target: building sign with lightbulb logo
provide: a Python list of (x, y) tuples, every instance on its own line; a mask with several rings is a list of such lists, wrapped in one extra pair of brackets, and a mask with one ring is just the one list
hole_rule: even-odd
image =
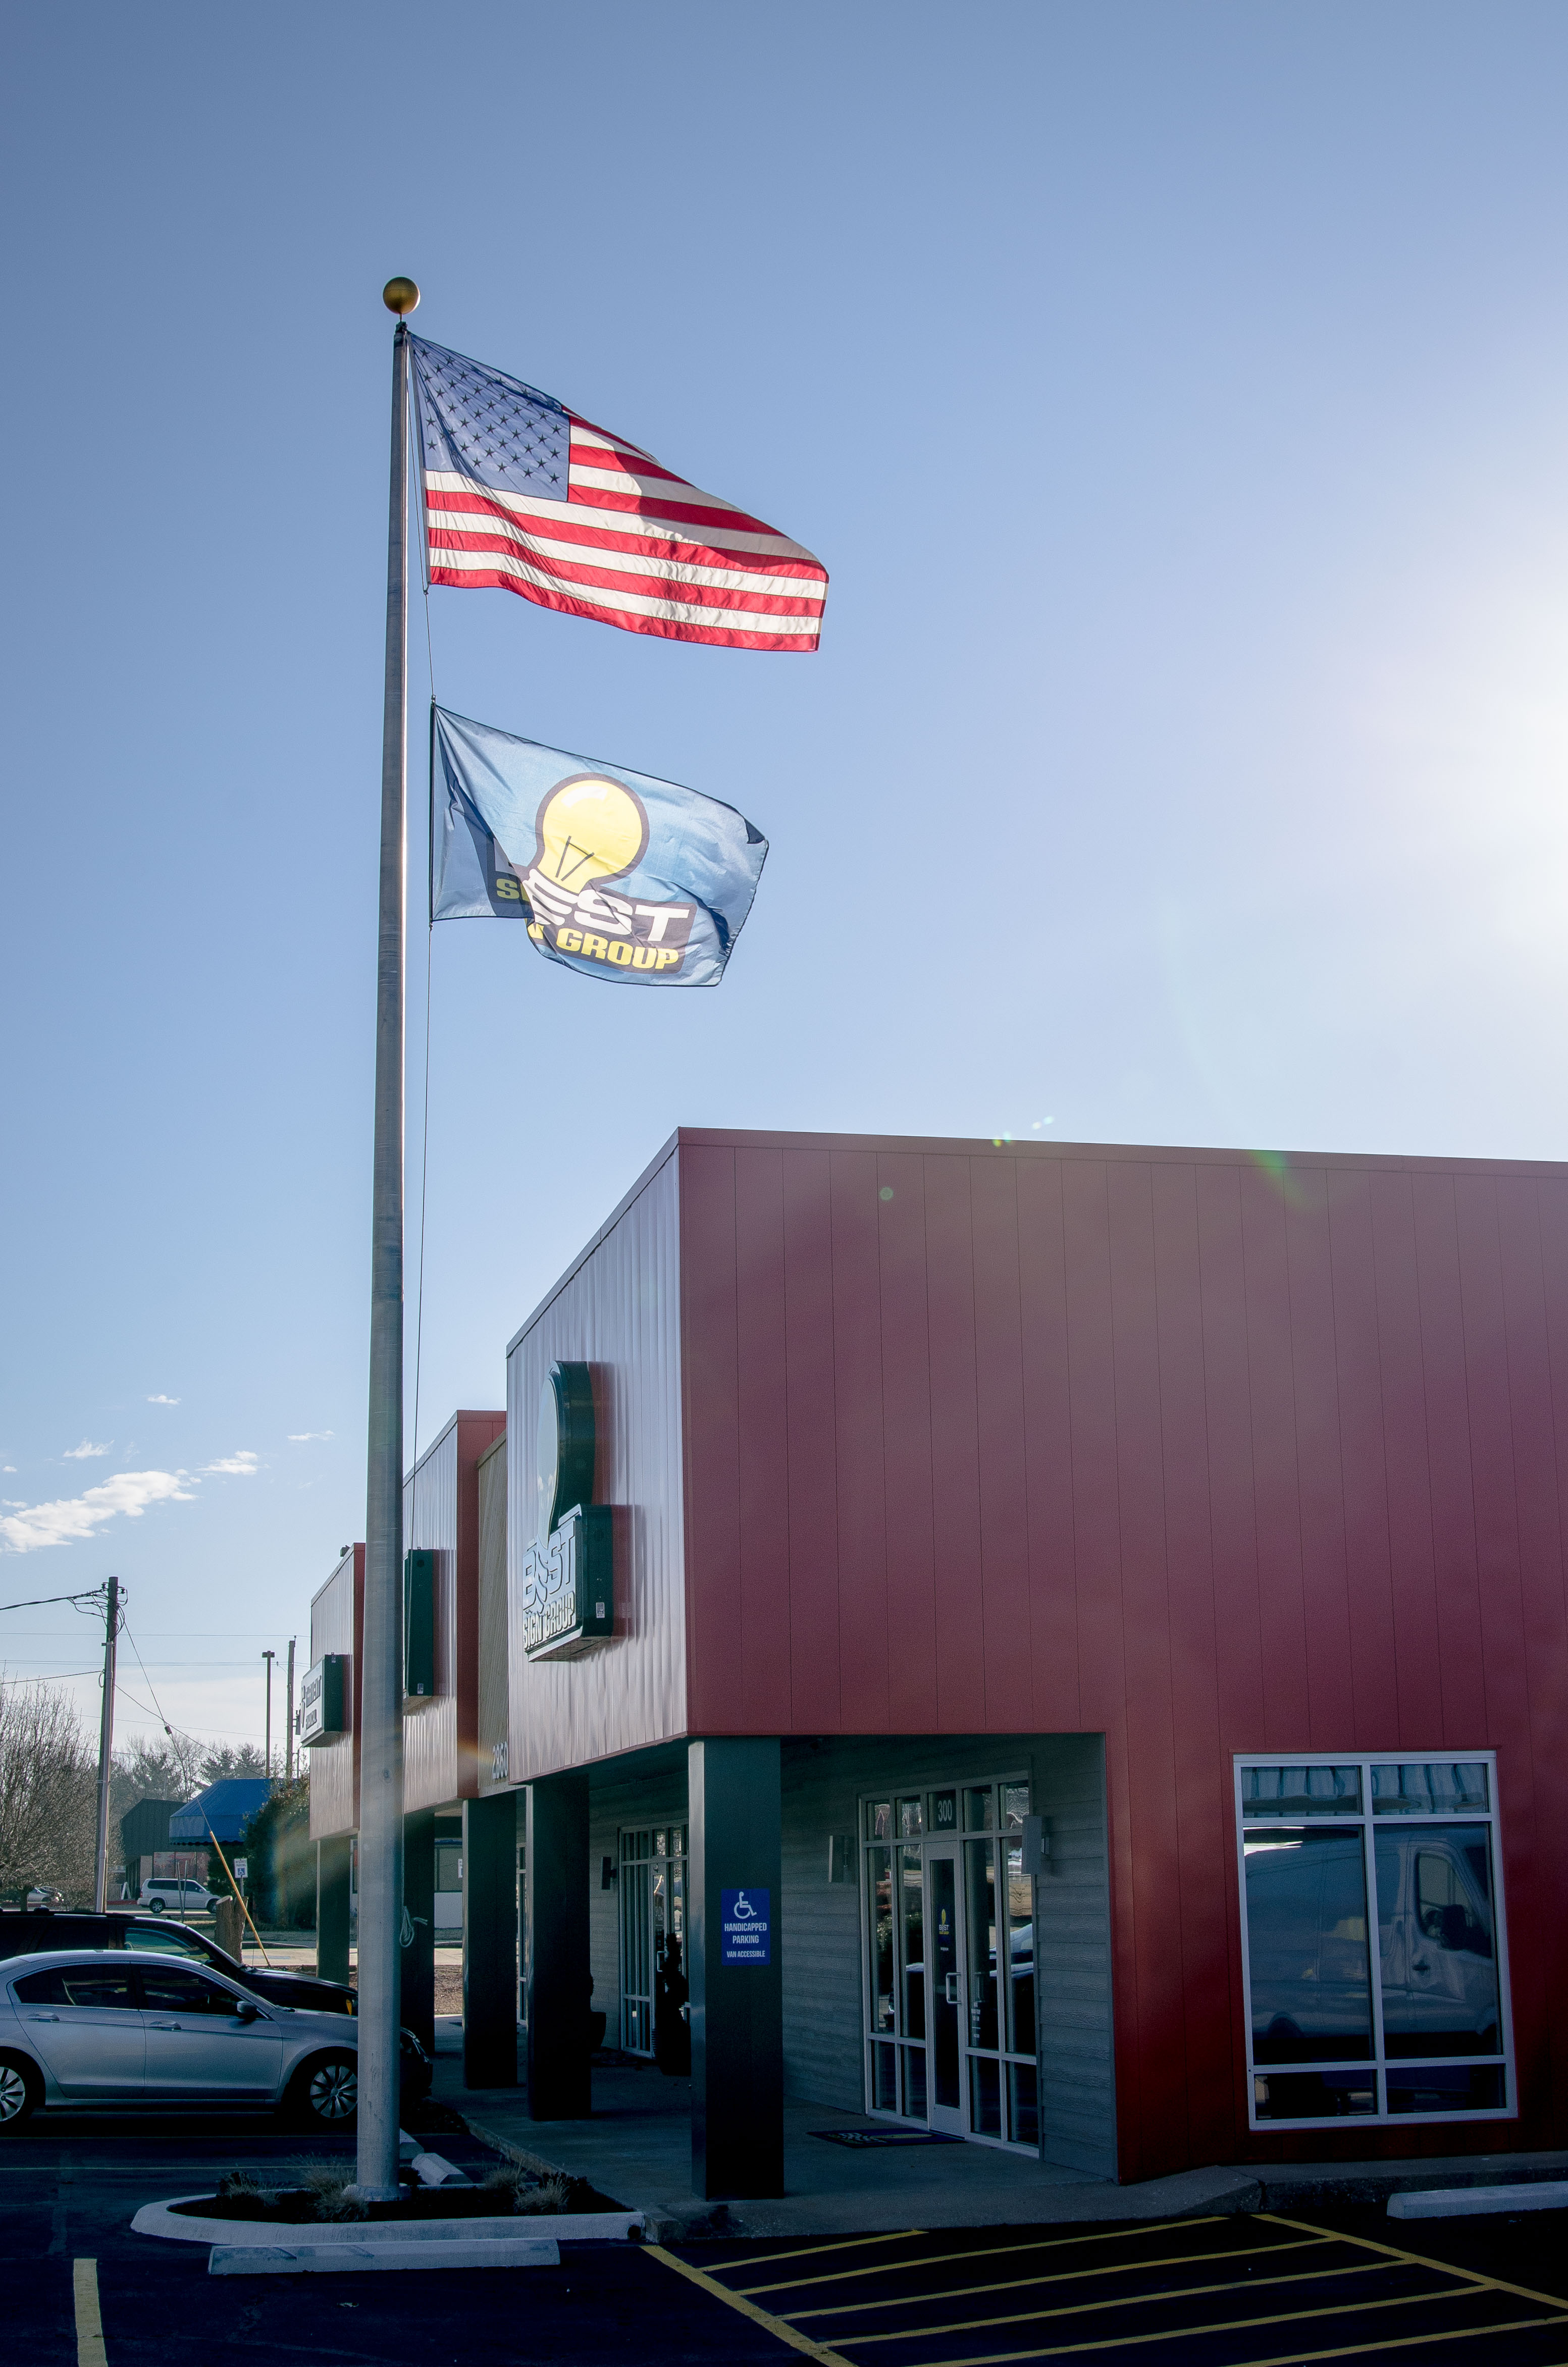
[(547, 957), (592, 975), (645, 984), (716, 985), (752, 904), (767, 843), (736, 809), (677, 785), (532, 742), (432, 708), (432, 919), (510, 918), (524, 922), (528, 938)]
[(612, 1508), (593, 1504), (597, 1433), (590, 1369), (585, 1363), (552, 1364), (541, 1387), (536, 1438), (535, 1534), (523, 1557), (520, 1621), (522, 1648), (529, 1660), (574, 1657), (611, 1638), (614, 1633), (614, 1538)]

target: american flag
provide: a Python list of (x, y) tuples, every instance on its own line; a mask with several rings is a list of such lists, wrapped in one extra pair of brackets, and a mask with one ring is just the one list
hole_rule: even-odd
[(423, 340), (410, 338), (426, 512), (428, 580), (438, 585), (506, 588), (550, 607), (631, 630), (687, 640), (760, 650), (812, 651), (819, 642), (827, 572), (810, 552), (757, 519), (674, 475), (646, 454), (513, 378)]

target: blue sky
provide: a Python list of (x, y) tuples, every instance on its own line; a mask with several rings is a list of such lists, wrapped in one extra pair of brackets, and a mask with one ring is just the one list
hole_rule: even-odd
[[(147, 1727), (149, 1701), (214, 1738), (260, 1737), (260, 1650), (307, 1632), (310, 1593), (363, 1520), (371, 1044), (391, 272), (420, 280), (422, 332), (537, 384), (812, 547), (834, 579), (816, 659), (682, 648), (550, 615), (503, 593), (434, 594), (429, 633), (443, 702), (507, 730), (686, 782), (740, 805), (773, 844), (752, 921), (716, 993), (617, 992), (542, 963), (506, 928), (436, 933), (421, 1426), (503, 1398), (505, 1340), (676, 1123), (1562, 1157), (1568, 602), (1568, 153), (1560, 135), (1568, 16), (1525, 4), (857, 6), (409, 6), (14, 11), (6, 32), (6, 391), (13, 475), (4, 632), (14, 726), (5, 796), (2, 1522), (0, 1564), (0, 1603), (124, 1577), (145, 1673), (129, 1656), (122, 1723)], [(15, 1673), (88, 1666), (77, 1617), (9, 1614), (0, 1655)], [(417, 1216), (423, 936), (411, 941), (411, 1210)], [(410, 905), (422, 909), (423, 780), (415, 767)], [(425, 619), (415, 616), (414, 750), (423, 750)]]

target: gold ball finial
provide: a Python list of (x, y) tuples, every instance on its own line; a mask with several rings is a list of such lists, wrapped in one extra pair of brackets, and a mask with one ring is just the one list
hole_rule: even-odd
[(420, 292), (416, 284), (409, 277), (399, 276), (389, 280), (383, 289), (383, 302), (389, 310), (402, 318), (415, 311), (420, 300)]

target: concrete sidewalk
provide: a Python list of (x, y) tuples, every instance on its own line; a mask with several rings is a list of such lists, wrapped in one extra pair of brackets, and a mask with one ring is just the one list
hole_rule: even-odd
[(856, 2149), (825, 2141), (813, 2131), (846, 2128), (885, 2129), (887, 2125), (836, 2106), (790, 2101), (785, 2107), (785, 2197), (712, 2204), (693, 2193), (690, 2176), (689, 2079), (667, 2079), (654, 2069), (595, 2067), (591, 2120), (533, 2123), (523, 2089), (465, 2090), (458, 2061), (443, 2054), (437, 2062), (434, 2095), (463, 2115), (473, 2134), (534, 2166), (580, 2175), (625, 2207), (642, 2210), (665, 2237), (720, 2232), (755, 2237), (889, 2231), (909, 2227), (1030, 2225), (1064, 2221), (1164, 2217), (1248, 2207), (1256, 2191), (1254, 2173), (1205, 2169), (1130, 2189), (1039, 2164), (1034, 2158), (991, 2146), (955, 2143)]
[(1373, 2204), (1398, 2191), (1568, 2177), (1568, 2154), (1553, 2152), (1307, 2163), (1221, 2165), (1125, 2186), (1077, 2175), (996, 2147), (960, 2143), (855, 2149), (826, 2142), (813, 2131), (888, 2126), (840, 2107), (790, 2101), (785, 2106), (785, 2196), (713, 2204), (693, 2193), (690, 2176), (689, 2079), (668, 2079), (652, 2067), (595, 2066), (593, 2114), (588, 2120), (535, 2123), (528, 2115), (524, 2088), (468, 2091), (461, 2084), (460, 2022), (454, 2016), (438, 2040), (433, 2094), (463, 2115), (474, 2135), (535, 2168), (580, 2175), (624, 2207), (643, 2211), (665, 2239), (720, 2232), (751, 2237), (884, 2232), (909, 2227), (1015, 2225), (1174, 2219), (1190, 2215)]

